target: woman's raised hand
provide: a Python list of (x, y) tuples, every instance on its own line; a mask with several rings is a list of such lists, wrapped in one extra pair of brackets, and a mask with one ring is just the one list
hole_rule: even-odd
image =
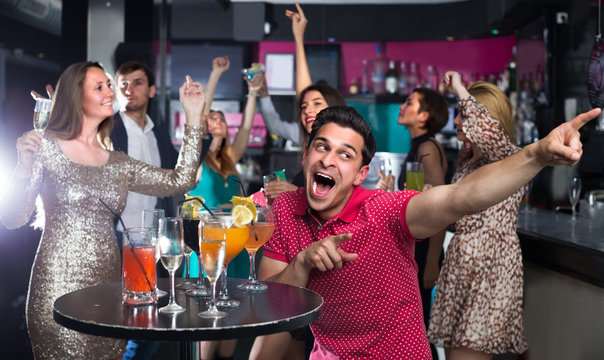
[(42, 135), (34, 130), (32, 130), (25, 133), (17, 139), (16, 146), (18, 154), (18, 162), (14, 174), (18, 178), (22, 179), (29, 178), (32, 172), (33, 166), (36, 156), (37, 149), (41, 144)]
[(443, 83), (448, 87), (449, 91), (453, 94), (459, 99), (465, 99), (469, 94), (463, 84), (461, 78), (461, 74), (455, 71), (447, 71), (443, 78)]
[(223, 73), (229, 69), (230, 67), (230, 61), (227, 55), (223, 57), (220, 57), (214, 58), (212, 63), (213, 65), (213, 71), (217, 71), (218, 72)]
[(186, 82), (179, 88), (180, 97), (180, 101), (186, 113), (186, 124), (190, 126), (197, 126), (201, 125), (202, 112), (205, 102), (205, 95), (203, 91), (203, 85), (199, 82), (193, 82), (190, 76), (186, 75)]
[(285, 14), (292, 22), (292, 32), (295, 38), (299, 38), (302, 39), (304, 35), (305, 29), (308, 22), (307, 18), (305, 16), (303, 11), (297, 1), (295, 5), (298, 11), (297, 13), (293, 11), (289, 10), (285, 10)]

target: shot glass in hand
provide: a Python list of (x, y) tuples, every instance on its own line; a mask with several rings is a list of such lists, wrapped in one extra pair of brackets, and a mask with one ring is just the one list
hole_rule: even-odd
[(280, 179), (279, 178), (276, 174), (272, 173), (271, 174), (265, 175), (263, 177), (263, 181), (265, 192), (265, 198), (268, 205), (271, 205), (274, 199), (270, 197), (269, 196), (266, 191), (267, 184), (271, 183), (269, 182), (277, 181)]

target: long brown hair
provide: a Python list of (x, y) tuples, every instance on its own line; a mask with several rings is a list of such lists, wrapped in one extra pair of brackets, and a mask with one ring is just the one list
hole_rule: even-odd
[(326, 102), (328, 106), (342, 106), (346, 105), (345, 99), (340, 92), (336, 89), (332, 87), (327, 83), (323, 81), (320, 81), (315, 84), (310, 85), (303, 90), (298, 98), (297, 109), (297, 121), (299, 125), (299, 129), (303, 136), (304, 144), (298, 144), (305, 146), (308, 141), (309, 133), (307, 133), (300, 120), (300, 117), (302, 113), (302, 105), (304, 97), (309, 91), (318, 91), (322, 95)]
[[(240, 177), (240, 175), (236, 167), (236, 164), (231, 156), (232, 152), (232, 145), (231, 145), (227, 126), (227, 133), (225, 138), (223, 139), (215, 159), (211, 156), (206, 156), (204, 160), (208, 166), (218, 173), (225, 181), (230, 174)], [(218, 114), (222, 122), (226, 124), (224, 113), (221, 111), (217, 111), (211, 110), (211, 113), (215, 113)]]
[[(46, 131), (57, 138), (64, 140), (70, 140), (75, 138), (82, 132), (83, 120), (82, 104), (83, 98), (83, 86), (88, 69), (96, 67), (104, 71), (103, 67), (98, 62), (81, 62), (70, 65), (62, 74), (56, 86), (55, 93), (52, 100), (51, 112), (47, 129)], [(108, 149), (110, 145), (109, 135), (113, 127), (113, 115), (103, 120), (98, 128), (98, 135), (100, 143)]]

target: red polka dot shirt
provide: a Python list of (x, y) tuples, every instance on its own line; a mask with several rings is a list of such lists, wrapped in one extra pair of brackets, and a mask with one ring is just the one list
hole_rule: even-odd
[(352, 238), (340, 245), (344, 251), (360, 255), (356, 260), (344, 264), (342, 269), (321, 272), (315, 268), (311, 271), (307, 287), (319, 293), (325, 300), (318, 320), (310, 325), (317, 342), (342, 359), (430, 359), (431, 355), (425, 331), (414, 253), (415, 241), (406, 224), (406, 208), (409, 200), (418, 193), (413, 191), (387, 192), (356, 187), (342, 212), (324, 224), (320, 224), (309, 212), (304, 187), (292, 192), (282, 193), (273, 204), (276, 228), (272, 237), (265, 245), (263, 255), (275, 260), (289, 263), (295, 258), (296, 254), (314, 242), (333, 234), (352, 233)]

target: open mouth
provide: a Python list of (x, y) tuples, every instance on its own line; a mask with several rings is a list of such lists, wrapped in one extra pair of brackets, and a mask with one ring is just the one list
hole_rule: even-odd
[(308, 125), (312, 125), (315, 120), (315, 118), (307, 118), (306, 120), (306, 124)]
[(320, 197), (324, 197), (328, 195), (331, 191), (335, 185), (335, 180), (331, 176), (321, 173), (316, 172), (313, 176), (312, 183), (312, 192), (314, 196)]

